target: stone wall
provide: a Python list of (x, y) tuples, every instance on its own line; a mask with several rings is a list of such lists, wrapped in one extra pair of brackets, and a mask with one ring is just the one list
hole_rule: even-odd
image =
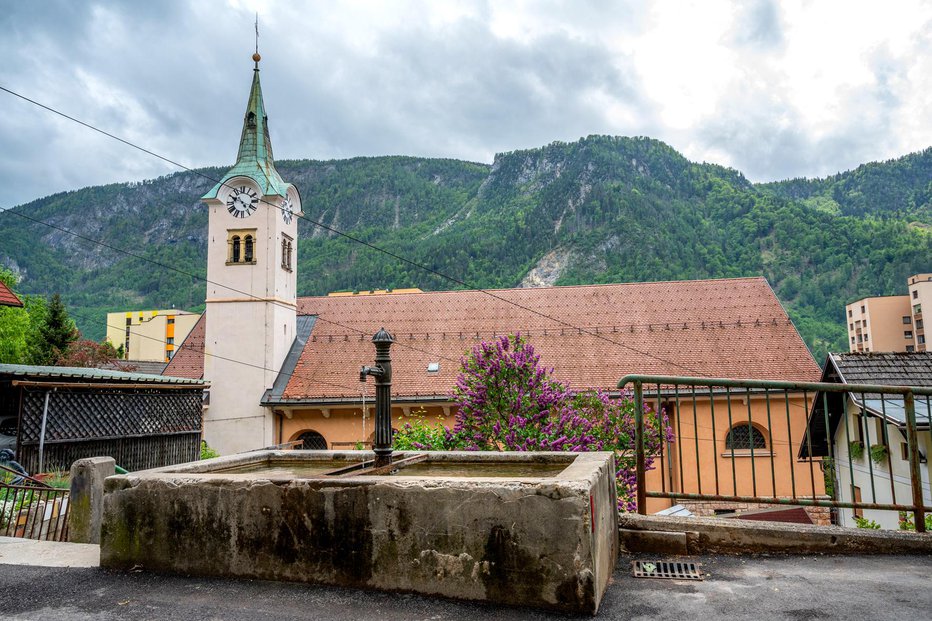
[[(107, 479), (101, 540), (101, 565), (106, 568), (155, 570), (188, 574), (287, 580), (418, 593), (595, 614), (614, 569), (618, 549), (613, 457), (611, 453), (566, 454), (504, 453), (432, 454), (431, 459), (495, 462), (558, 459), (569, 464), (559, 475), (539, 478), (373, 476), (284, 478), (279, 475), (210, 473), (208, 468), (269, 460), (269, 452), (258, 452), (203, 462), (183, 472), (152, 471)], [(300, 452), (286, 452), (290, 462)], [(315, 451), (316, 457), (333, 454)]]

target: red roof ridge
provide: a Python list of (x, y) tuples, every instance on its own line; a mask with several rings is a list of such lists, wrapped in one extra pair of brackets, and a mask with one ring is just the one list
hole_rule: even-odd
[(768, 282), (764, 276), (749, 276), (745, 277), (731, 277), (700, 279), (690, 279), (609, 283), (565, 285), (552, 285), (540, 287), (483, 288), (479, 289), (452, 289), (432, 291), (408, 291), (381, 293), (377, 296), (363, 295), (353, 295), (333, 296), (325, 295), (299, 296), (298, 300), (335, 298), (340, 299), (384, 298), (392, 296), (407, 296), (476, 293), (490, 293), (558, 289), (562, 290), (579, 289), (593, 289), (615, 287), (636, 287), (653, 285), (696, 283), (738, 282), (743, 281), (752, 282), (759, 281)]

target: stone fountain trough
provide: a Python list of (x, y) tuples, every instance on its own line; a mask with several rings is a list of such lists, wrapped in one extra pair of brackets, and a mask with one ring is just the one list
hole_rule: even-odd
[(107, 478), (101, 539), (101, 566), (126, 570), (137, 566), (154, 571), (303, 582), (407, 592), (595, 614), (608, 583), (617, 558), (617, 516), (612, 453), (396, 453), (392, 471), (359, 468), (373, 454), (360, 451), (259, 451)]

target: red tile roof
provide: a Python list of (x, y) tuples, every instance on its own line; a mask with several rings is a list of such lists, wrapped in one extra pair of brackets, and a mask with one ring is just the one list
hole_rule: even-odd
[[(370, 296), (311, 297), (298, 299), (298, 312), (319, 317), (282, 397), (286, 400), (309, 401), (360, 397), (359, 366), (372, 363), (375, 354), (370, 338), (382, 326), (394, 335), (392, 395), (407, 398), (448, 395), (454, 384), (461, 356), (480, 341), (519, 331), (530, 340), (546, 366), (554, 368), (556, 376), (576, 387), (615, 388), (617, 381), (628, 373), (714, 377), (819, 381), (820, 370), (764, 277), (733, 279), (494, 290), (494, 297), (478, 291), (429, 292)], [(440, 362), (439, 373), (426, 372), (430, 362)]]
[(206, 324), (206, 311), (200, 317), (163, 371), (161, 375), (194, 379), (203, 379), (204, 359), (204, 348)]
[(0, 282), (0, 306), (5, 306), (22, 307), (23, 305), (22, 301), (18, 298), (14, 292), (7, 287), (4, 283)]

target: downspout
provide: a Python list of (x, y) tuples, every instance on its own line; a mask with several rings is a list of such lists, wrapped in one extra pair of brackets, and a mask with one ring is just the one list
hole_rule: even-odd
[(45, 394), (41, 425), (39, 444), (39, 459), (38, 472), (40, 473), (44, 472), (44, 448), (48, 409), (50, 394), (51, 391), (46, 390)]
[(277, 411), (279, 425), (278, 434), (279, 438), (278, 439), (278, 444), (284, 444), (283, 435), (283, 429), (284, 413), (281, 411)]

